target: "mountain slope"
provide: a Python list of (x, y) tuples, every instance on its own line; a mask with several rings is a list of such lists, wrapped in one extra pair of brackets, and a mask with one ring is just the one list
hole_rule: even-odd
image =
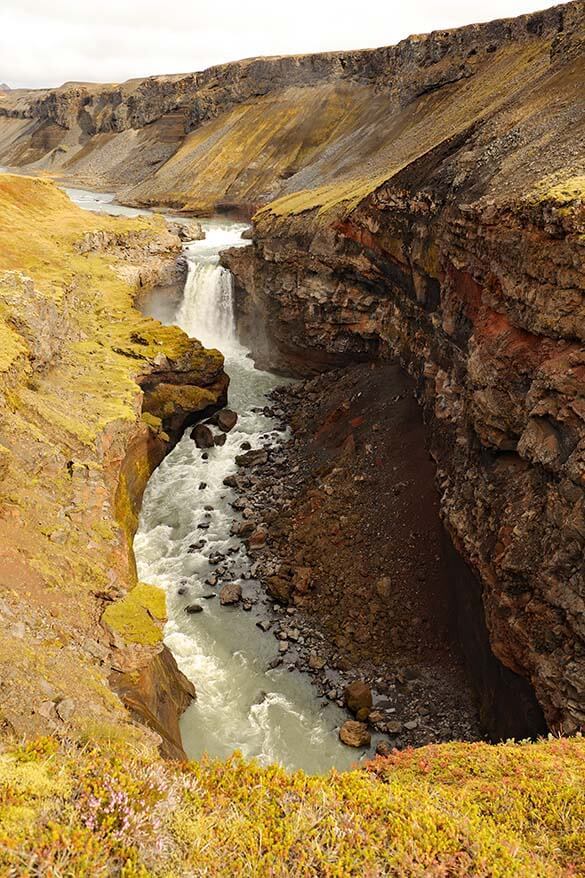
[[(511, 100), (521, 101), (524, 88), (570, 57), (579, 58), (579, 23), (583, 17), (582, 1), (521, 17), (409, 38), (396, 46), (373, 50), (235, 62), (200, 73), (133, 80), (121, 85), (93, 86), (69, 83), (58, 89), (32, 92), (15, 91), (0, 98), (0, 163), (48, 172), (91, 186), (114, 189), (128, 202), (169, 204), (176, 208), (206, 213), (225, 206), (248, 213), (276, 196), (340, 183), (359, 192), (394, 173), (397, 161), (405, 162)], [(405, 144), (399, 155), (391, 146), (397, 137)]]

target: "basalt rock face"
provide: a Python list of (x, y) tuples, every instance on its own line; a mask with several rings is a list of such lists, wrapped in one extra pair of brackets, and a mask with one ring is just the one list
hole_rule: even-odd
[[(224, 261), (236, 275), (238, 316), (242, 332), (263, 362), (304, 373), (355, 360), (397, 355), (416, 378), (437, 473), (443, 519), (457, 551), (479, 581), (493, 653), (509, 668), (531, 682), (549, 726), (571, 732), (585, 724), (584, 564), (585, 530), (585, 187), (583, 169), (585, 118), (581, 94), (583, 79), (583, 5), (572, 4), (572, 26), (553, 39), (537, 76), (525, 81), (517, 71), (509, 82), (506, 102), (488, 105), (456, 130), (445, 122), (453, 106), (427, 118), (426, 147), (405, 162), (407, 131), (399, 134), (393, 145), (396, 171), (364, 192), (359, 184), (338, 192), (310, 190), (275, 202), (257, 214), (253, 247), (226, 253)], [(470, 91), (451, 93), (463, 109), (470, 108)]]
[(48, 171), (91, 185), (115, 188), (128, 203), (165, 204), (186, 211), (238, 210), (248, 213), (275, 196), (362, 176), (387, 175), (388, 145), (401, 128), (400, 113), (417, 104), (419, 108), (404, 121), (412, 125), (447, 89), (465, 89), (513, 52), (536, 74), (541, 52), (579, 56), (580, 40), (578, 25), (584, 4), (580, 1), (530, 15), (421, 36), (412, 36), (397, 45), (379, 49), (287, 57), (253, 59), (215, 67), (199, 73), (132, 80), (120, 85), (90, 85), (70, 82), (54, 90), (16, 91), (0, 95), (0, 160), (3, 164)]

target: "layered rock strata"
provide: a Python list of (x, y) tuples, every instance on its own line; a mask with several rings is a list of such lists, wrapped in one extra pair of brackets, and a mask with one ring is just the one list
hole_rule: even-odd
[(436, 129), (435, 114), (443, 115), (453, 134), (496, 101), (503, 104), (514, 93), (517, 78), (527, 84), (537, 82), (548, 62), (570, 57), (578, 61), (582, 51), (583, 1), (579, 1), (517, 18), (410, 37), (394, 46), (371, 50), (246, 60), (186, 75), (152, 77), (109, 86), (68, 83), (54, 90), (0, 92), (0, 162), (73, 179), (90, 186), (115, 189), (128, 203), (161, 204), (192, 211), (235, 210), (248, 213), (277, 196), (312, 188), (388, 176), (395, 159), (392, 143), (409, 129), (413, 135), (410, 152), (419, 150), (420, 128)]
[[(551, 728), (572, 732), (585, 722), (583, 595), (584, 590), (585, 490), (585, 319), (584, 202), (585, 108), (580, 97), (585, 69), (578, 48), (583, 36), (582, 6), (576, 4), (572, 27), (552, 40), (535, 76), (525, 77), (525, 49), (519, 48), (507, 76), (505, 100), (488, 97), (489, 75), (469, 84), (464, 95), (447, 89), (453, 102), (434, 107), (419, 128), (401, 128), (391, 146), (391, 172), (386, 179), (309, 190), (279, 200), (257, 213), (254, 246), (225, 256), (239, 283), (238, 309), (241, 332), (262, 360), (300, 373), (362, 359), (398, 356), (416, 378), (426, 418), (430, 448), (436, 460), (443, 519), (458, 552), (479, 582), (493, 651), (507, 667), (531, 682)], [(483, 94), (484, 107), (471, 110)]]
[(377, 189), (345, 217), (317, 218), (314, 212), (280, 218), (268, 211), (258, 218), (255, 247), (225, 257), (240, 281), (240, 322), (253, 344), (262, 315), (268, 315), (262, 330), (280, 352), (279, 361), (299, 371), (354, 359), (398, 355), (417, 380), (419, 398), (425, 410), (430, 448), (436, 460), (443, 518), (456, 548), (480, 580), (492, 648), (506, 666), (531, 681), (551, 727), (573, 732), (585, 722), (583, 643), (585, 509), (585, 288), (583, 183), (577, 179), (533, 200), (478, 195), (473, 201), (452, 189), (454, 159), (472, 148), (470, 142), (458, 144), (451, 156), (435, 154)]

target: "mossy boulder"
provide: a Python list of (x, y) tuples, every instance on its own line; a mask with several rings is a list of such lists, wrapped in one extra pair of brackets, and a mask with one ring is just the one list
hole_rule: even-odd
[(152, 646), (162, 641), (162, 633), (161, 624), (166, 618), (166, 600), (164, 591), (157, 587), (143, 583), (139, 583), (122, 599), (109, 605), (103, 613), (102, 622), (109, 628), (123, 638), (126, 642), (148, 646)]

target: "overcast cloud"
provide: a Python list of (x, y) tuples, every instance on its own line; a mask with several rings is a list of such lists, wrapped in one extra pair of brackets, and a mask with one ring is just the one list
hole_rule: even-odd
[(137, 76), (200, 70), (213, 64), (255, 56), (369, 47), (392, 44), (411, 34), (524, 13), (552, 5), (524, 0), (450, 0), (441, 3), (428, 0), (349, 2), (342, 0), (226, 0), (185, 0), (181, 3), (161, 0), (46, 0), (0, 0), (0, 81), (14, 87), (56, 86), (68, 80), (118, 82)]

